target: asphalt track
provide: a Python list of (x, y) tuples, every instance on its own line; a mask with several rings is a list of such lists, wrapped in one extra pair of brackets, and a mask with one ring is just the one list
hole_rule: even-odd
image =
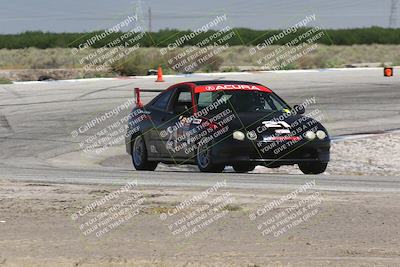
[[(314, 96), (317, 103), (308, 107), (309, 112), (318, 107), (324, 114), (324, 124), (332, 136), (338, 136), (359, 133), (377, 132), (400, 128), (400, 81), (397, 69), (394, 78), (384, 78), (382, 69), (353, 69), (347, 70), (291, 71), (227, 74), (200, 75), (165, 77), (166, 83), (154, 83), (154, 77), (140, 77), (125, 79), (96, 79), (92, 80), (25, 83), (0, 86), (0, 179), (64, 183), (112, 183), (121, 184), (133, 179), (138, 179), (139, 184), (150, 186), (207, 186), (223, 179), (227, 180), (229, 186), (241, 188), (293, 188), (313, 178), (321, 190), (372, 191), (400, 191), (400, 177), (383, 177), (318, 175), (314, 176), (259, 174), (237, 174), (233, 173), (215, 174), (206, 174), (178, 169), (174, 171), (159, 170), (155, 172), (135, 172), (128, 167), (105, 167), (91, 163), (90, 158), (84, 157), (78, 143), (101, 127), (96, 126), (89, 132), (72, 139), (71, 133), (82, 125), (132, 98), (134, 87), (162, 89), (180, 81), (215, 79), (229, 79), (259, 82), (269, 87), (292, 105), (300, 103)], [(54, 158), (62, 158), (66, 155), (73, 155), (74, 164), (68, 166), (58, 165)], [(103, 158), (124, 153), (122, 145), (102, 154)], [(155, 94), (146, 92), (143, 96), (143, 102), (149, 101)], [(126, 110), (118, 116), (127, 115)]]

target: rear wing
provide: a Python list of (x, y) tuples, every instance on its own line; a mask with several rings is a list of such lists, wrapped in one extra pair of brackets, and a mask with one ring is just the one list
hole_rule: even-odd
[(135, 97), (135, 103), (137, 107), (141, 108), (143, 107), (143, 103), (141, 102), (140, 93), (143, 92), (162, 92), (166, 90), (164, 89), (141, 89), (137, 87), (137, 88), (134, 89)]

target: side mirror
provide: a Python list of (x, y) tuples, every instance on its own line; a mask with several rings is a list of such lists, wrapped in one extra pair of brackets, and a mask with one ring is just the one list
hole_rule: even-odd
[(296, 112), (294, 113), (300, 114), (304, 114), (305, 112), (305, 107), (302, 105), (294, 105), (293, 110)]

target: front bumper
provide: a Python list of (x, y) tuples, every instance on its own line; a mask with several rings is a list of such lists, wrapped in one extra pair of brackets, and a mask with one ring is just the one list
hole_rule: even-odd
[(251, 140), (240, 141), (232, 139), (228, 139), (221, 142), (216, 142), (212, 148), (213, 163), (219, 164), (219, 163), (228, 165), (236, 163), (251, 162), (255, 164), (267, 164), (280, 166), (281, 165), (291, 165), (303, 162), (328, 162), (330, 159), (330, 139), (308, 141), (304, 140), (296, 141), (249, 141)]

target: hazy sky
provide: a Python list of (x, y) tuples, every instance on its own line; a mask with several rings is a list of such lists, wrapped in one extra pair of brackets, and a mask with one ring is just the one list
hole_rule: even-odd
[[(315, 13), (317, 19), (316, 24), (328, 28), (344, 28), (378, 26), (388, 27), (392, 0), (263, 0), (200, 0), (141, 0), (144, 19), (148, 26), (148, 8), (151, 7), (152, 13), (152, 30), (156, 31), (163, 28), (194, 29), (204, 24), (216, 15), (226, 13), (228, 17), (228, 22), (230, 26), (258, 29), (268, 29), (285, 28), (295, 23), (306, 15)], [(37, 30), (57, 32), (78, 32), (105, 29), (119, 22), (128, 15), (133, 14), (138, 1), (134, 0), (18, 0), (7, 1), (2, 0), (0, 12), (0, 33), (16, 33), (29, 30)], [(396, 10), (397, 26), (400, 27), (400, 6)]]

